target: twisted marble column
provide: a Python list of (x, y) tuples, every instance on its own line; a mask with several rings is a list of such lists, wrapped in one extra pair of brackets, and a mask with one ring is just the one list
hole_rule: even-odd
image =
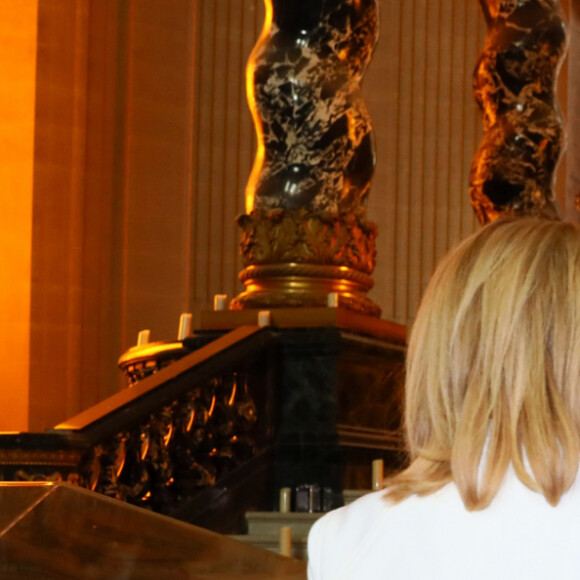
[(555, 86), (560, 64), (566, 48), (566, 32), (561, 10), (558, 0), (480, 0), (488, 27), (484, 49), (475, 69), (474, 78), (474, 92), (476, 101), (483, 111), (484, 137), (473, 162), (471, 172), (470, 196), (473, 207), (482, 223), (490, 222), (505, 214), (557, 216), (553, 193), (554, 171), (563, 147), (564, 138), (561, 119), (555, 100)]
[(240, 276), (247, 290), (232, 302), (231, 308), (256, 308), (276, 306), (303, 306), (326, 305), (328, 293), (337, 293), (342, 306), (377, 316), (381, 311), (364, 295), (372, 285), (370, 274), (374, 267), (376, 226), (365, 219), (365, 205), (375, 164), (374, 140), (369, 116), (360, 95), (360, 84), (377, 38), (377, 0), (265, 0), (266, 20), (262, 34), (250, 58), (247, 71), (248, 98), (257, 131), (258, 150), (246, 192), (246, 213), (237, 220), (242, 229), (242, 252), (245, 268)]

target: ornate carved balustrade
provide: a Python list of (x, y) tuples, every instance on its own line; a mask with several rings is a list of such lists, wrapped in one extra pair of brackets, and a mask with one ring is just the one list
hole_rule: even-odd
[[(118, 499), (168, 513), (186, 497), (225, 478), (233, 470), (265, 450), (267, 425), (264, 421), (258, 424), (258, 416), (264, 416), (264, 408), (260, 412), (252, 396), (265, 384), (262, 372), (256, 364), (256, 357), (266, 352), (272, 336), (256, 327), (242, 327), (206, 345), (152, 376), (57, 427), (46, 435), (26, 434), (0, 437), (2, 474), (4, 480), (64, 480)], [(184, 345), (195, 349), (195, 338)], [(266, 404), (264, 396), (259, 396), (261, 404)]]
[(340, 503), (342, 487), (363, 487), (369, 480), (370, 461), (378, 455), (395, 467), (401, 460), (399, 377), (403, 358), (404, 328), (338, 309), (314, 309), (303, 312), (304, 323), (297, 311), (282, 310), (274, 312), (274, 323), (283, 328), (242, 325), (231, 331), (215, 330), (234, 316), (251, 318), (250, 311), (211, 313), (213, 330), (204, 330), (184, 341), (184, 357), (44, 434), (0, 435), (0, 478), (5, 481), (67, 481), (103, 494), (223, 532), (243, 532), (246, 510), (274, 508), (277, 488), (316, 482), (332, 490), (334, 506)]

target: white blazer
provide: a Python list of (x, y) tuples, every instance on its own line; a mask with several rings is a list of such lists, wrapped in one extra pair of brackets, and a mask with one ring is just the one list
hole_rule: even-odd
[(580, 580), (580, 481), (576, 483), (555, 508), (549, 505), (543, 496), (526, 488), (510, 469), (492, 505), (481, 511), (469, 512), (465, 509), (455, 485), (449, 484), (434, 494), (423, 497), (413, 496), (396, 505), (389, 504), (384, 498), (384, 492), (369, 493), (352, 504), (328, 513), (313, 526), (308, 539), (308, 580), (520, 580)]

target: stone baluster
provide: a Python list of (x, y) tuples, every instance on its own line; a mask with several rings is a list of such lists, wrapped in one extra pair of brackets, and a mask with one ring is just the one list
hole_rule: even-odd
[(365, 294), (373, 284), (371, 276), (375, 262), (376, 225), (366, 220), (365, 207), (375, 163), (374, 140), (369, 116), (360, 94), (361, 81), (377, 39), (377, 0), (265, 0), (266, 16), (263, 32), (250, 57), (247, 72), (248, 99), (255, 123), (258, 145), (256, 159), (246, 190), (246, 213), (237, 220), (242, 229), (242, 252), (245, 269), (239, 274), (247, 290), (231, 302), (231, 309), (291, 306), (326, 306), (328, 294), (338, 294), (339, 305), (367, 314), (380, 315), (380, 310)]
[(555, 86), (560, 64), (566, 48), (566, 32), (561, 10), (558, 0), (480, 0), (488, 28), (484, 49), (476, 66), (474, 76), (474, 92), (476, 101), (483, 111), (484, 137), (472, 164), (470, 190), (471, 202), (481, 222), (486, 223), (506, 214), (523, 215), (540, 215), (554, 218), (558, 216), (553, 193), (554, 171), (563, 147), (564, 138), (561, 120), (555, 100)]

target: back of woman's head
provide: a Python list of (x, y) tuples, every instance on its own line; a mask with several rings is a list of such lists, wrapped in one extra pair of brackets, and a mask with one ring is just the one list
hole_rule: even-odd
[(553, 506), (574, 481), (578, 468), (580, 448), (580, 234), (576, 227), (567, 223), (537, 219), (522, 218), (495, 222), (467, 239), (448, 255), (438, 267), (426, 291), (410, 337), (407, 362), (405, 419), (411, 460), (410, 467), (389, 482), (390, 497), (396, 501), (413, 494), (428, 494), (454, 480), (468, 509), (482, 509), (492, 501), (511, 462), (522, 483), (542, 493)]

